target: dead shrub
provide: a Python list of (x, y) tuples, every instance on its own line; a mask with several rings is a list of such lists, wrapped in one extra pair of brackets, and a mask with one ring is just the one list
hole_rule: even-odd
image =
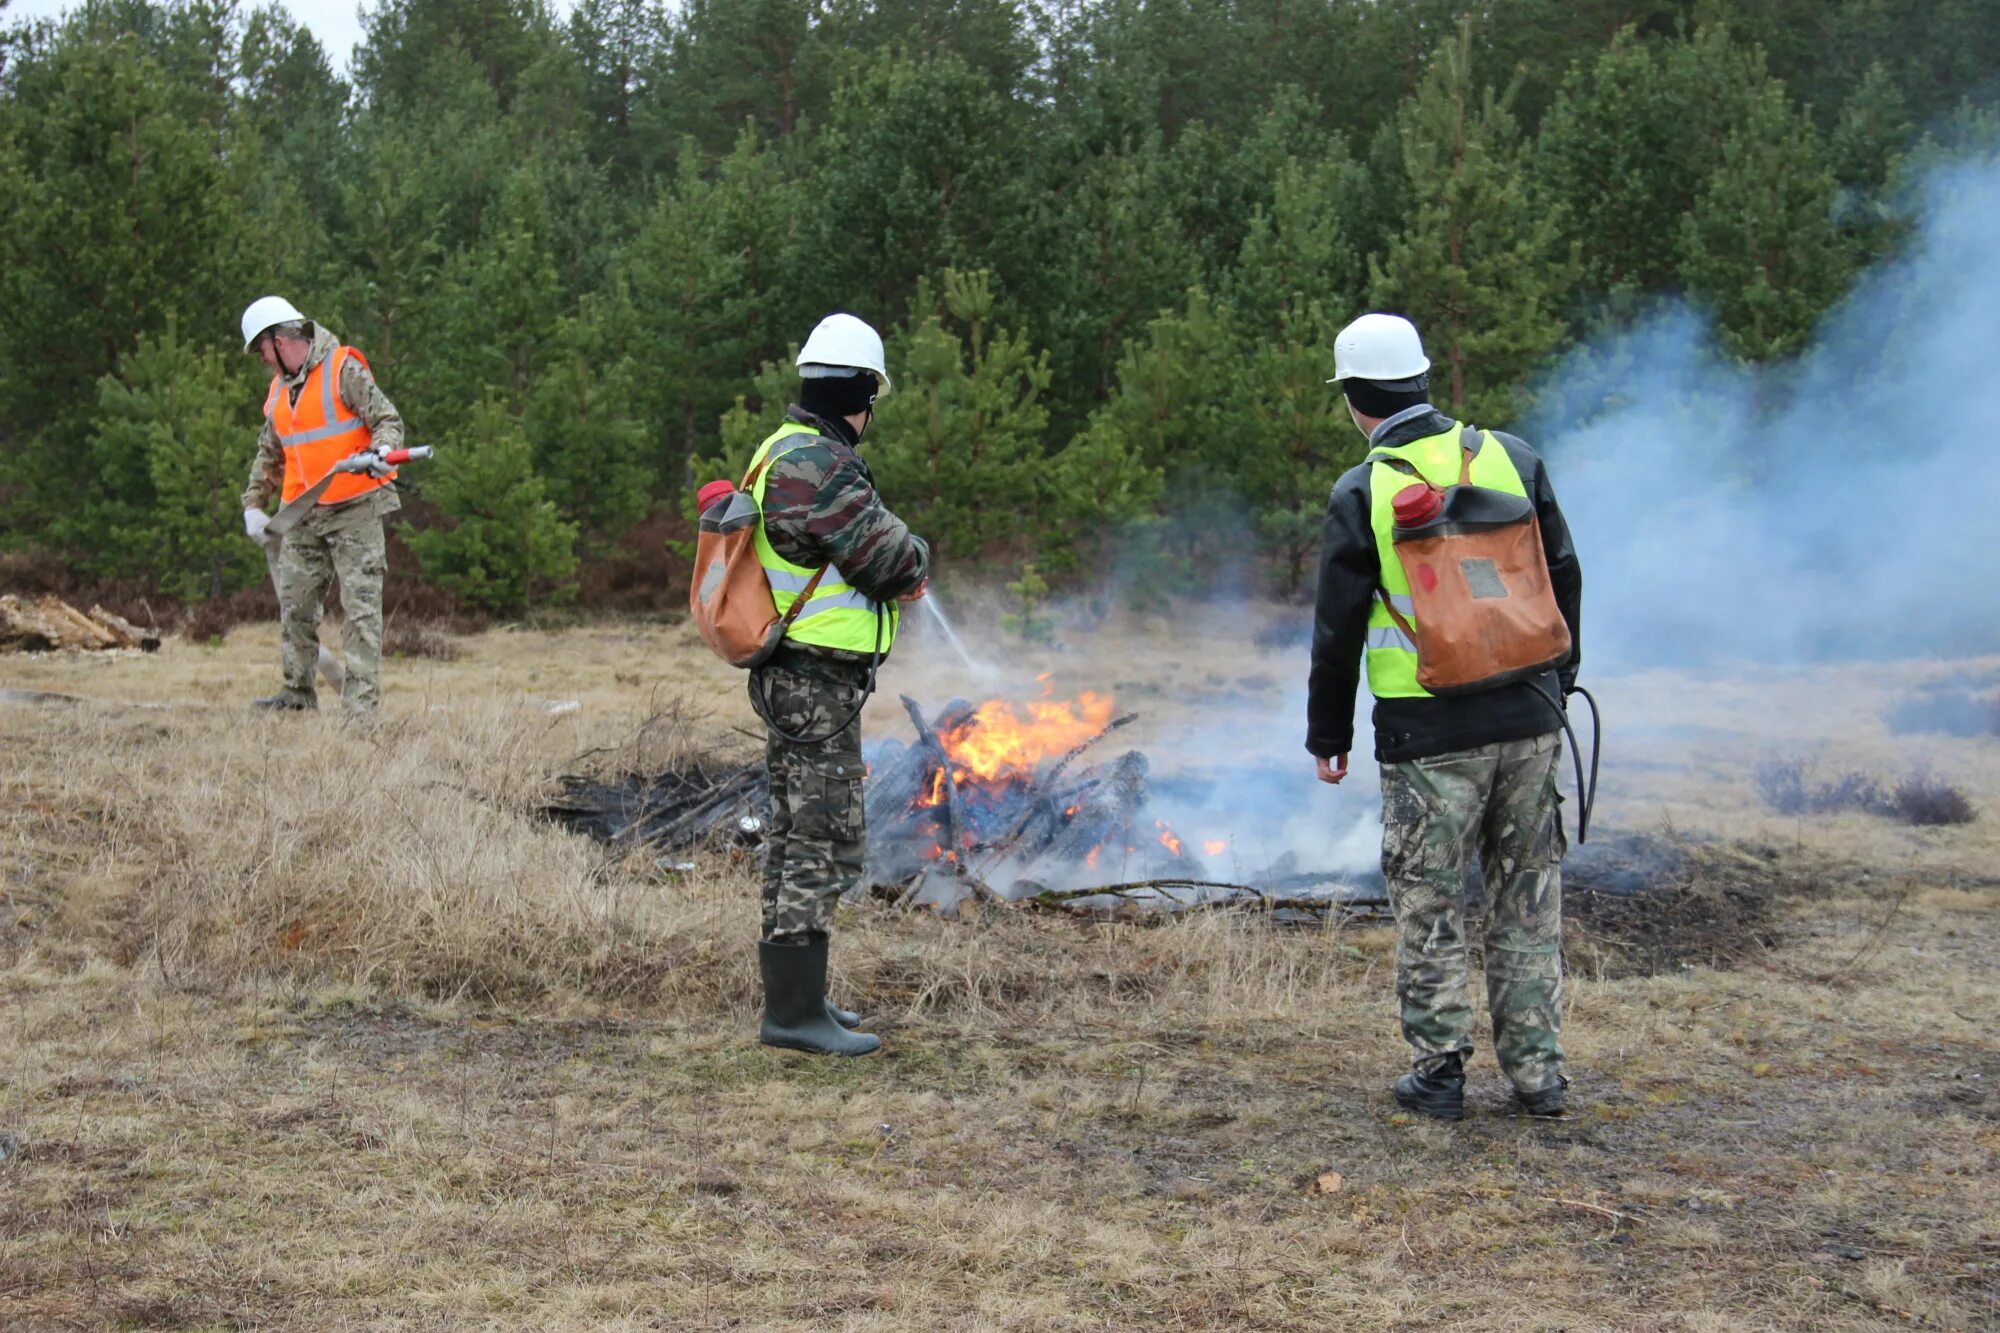
[(1852, 813), (1886, 813), (1887, 801), (1879, 785), (1868, 775), (1858, 770), (1851, 770), (1825, 782), (1814, 781), (1809, 763), (1803, 760), (1773, 758), (1758, 765), (1754, 776), (1755, 784), (1764, 803), (1775, 812), (1788, 815)]
[(180, 632), (185, 639), (196, 643), (219, 642), (235, 627), (243, 623), (275, 622), (278, 612), (275, 595), (267, 582), (223, 596), (193, 603), (184, 608), (180, 623)]
[(391, 656), (446, 661), (456, 660), (460, 653), (457, 643), (438, 625), (399, 619), (389, 622), (384, 634), (383, 650)]
[(1938, 826), (1968, 824), (1976, 820), (1977, 810), (1968, 796), (1961, 789), (1920, 773), (1906, 778), (1898, 784), (1888, 801), (1895, 818), (1916, 826)]
[(674, 552), (673, 545), (692, 541), (689, 520), (675, 508), (661, 504), (596, 558), (586, 561), (578, 573), (577, 607), (656, 617), (672, 623), (685, 616), (688, 593), (689, 562)]
[[(540, 803), (555, 752), (575, 744), (575, 733), (554, 734), (541, 714), (496, 702), (363, 730), (312, 718), (256, 719), (219, 729), (203, 716), (90, 713), (36, 721), (31, 746), (50, 784), (50, 846), (69, 846), (86, 891), (65, 896), (52, 931), (95, 943), (109, 957), (158, 966), (165, 975), (225, 985), (256, 977), (350, 981), (389, 993), (522, 1000), (560, 993), (624, 999), (683, 989), (675, 964), (691, 940), (754, 936), (755, 897), (734, 876), (682, 886), (672, 899), (583, 840), (556, 834), (524, 813)], [(754, 953), (741, 967), (744, 988), (754, 983)], [(264, 785), (274, 772), (286, 776), (283, 795)]]
[(1815, 781), (1809, 763), (1798, 759), (1771, 759), (1757, 766), (1754, 782), (1765, 805), (1781, 815), (1861, 813), (1871, 814), (1918, 826), (1965, 824), (1977, 818), (1976, 808), (1963, 790), (1921, 772), (1902, 778), (1893, 789), (1886, 789), (1872, 776), (1862, 770), (1847, 770), (1825, 781)]

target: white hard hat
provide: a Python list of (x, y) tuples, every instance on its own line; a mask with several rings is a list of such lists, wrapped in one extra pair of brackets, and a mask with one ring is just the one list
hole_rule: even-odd
[(304, 322), (306, 317), (285, 298), (273, 295), (258, 298), (244, 309), (241, 320), (245, 352), (249, 351), (259, 335), (276, 325), (293, 322)]
[(892, 387), (885, 366), (884, 346), (880, 336), (873, 327), (852, 314), (836, 313), (824, 317), (812, 331), (799, 353), (797, 362), (802, 378), (813, 378), (828, 371), (866, 370), (876, 377), (884, 394)]
[(1342, 329), (1335, 339), (1335, 375), (1327, 383), (1336, 383), (1349, 378), (1389, 382), (1413, 380), (1426, 373), (1431, 364), (1424, 352), (1418, 331), (1408, 319), (1385, 313), (1369, 313), (1361, 316)]

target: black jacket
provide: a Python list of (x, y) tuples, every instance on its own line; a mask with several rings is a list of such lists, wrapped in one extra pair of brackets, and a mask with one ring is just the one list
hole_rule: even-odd
[[(1539, 456), (1513, 435), (1491, 432), (1513, 462), (1536, 509), (1554, 594), (1575, 645), (1567, 665), (1538, 678), (1459, 697), (1378, 699), (1373, 712), (1376, 758), (1385, 763), (1404, 762), (1503, 741), (1527, 739), (1558, 730), (1561, 721), (1533, 685), (1554, 693), (1574, 681), (1581, 654), (1580, 624), (1581, 572), (1568, 529)], [(1370, 609), (1381, 583), (1378, 549), (1371, 522), (1370, 463), (1346, 471), (1333, 489), (1327, 512), (1317, 592), (1309, 692), (1307, 750), (1316, 756), (1328, 758), (1351, 751), (1354, 701), (1360, 677)], [(1371, 443), (1371, 449), (1394, 448), (1457, 428), (1451, 419), (1435, 410), (1395, 424)]]

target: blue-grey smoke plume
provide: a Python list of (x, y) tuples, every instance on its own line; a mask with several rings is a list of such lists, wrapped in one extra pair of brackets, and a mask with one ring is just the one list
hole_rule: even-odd
[(1904, 254), (1868, 273), (1823, 323), (1810, 350), (1794, 363), (1759, 371), (1732, 364), (1717, 354), (1704, 322), (1684, 309), (1665, 314), (1625, 336), (1578, 351), (1555, 370), (1537, 416), (1521, 432), (1547, 456), (1584, 565), (1586, 663), (1803, 662), (1833, 657), (1905, 658), (2000, 650), (2000, 544), (1992, 537), (2000, 479), (2000, 158), (1938, 167), (1915, 194), (1916, 219)]

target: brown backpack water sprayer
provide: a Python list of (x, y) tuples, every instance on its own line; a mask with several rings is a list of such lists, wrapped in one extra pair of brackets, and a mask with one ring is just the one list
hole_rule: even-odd
[(747, 475), (742, 490), (726, 479), (709, 482), (697, 491), (699, 518), (694, 577), (690, 589), (690, 611), (697, 628), (710, 648), (733, 667), (754, 668), (768, 660), (782, 641), (789, 626), (815, 592), (827, 568), (821, 567), (785, 614), (779, 615), (768, 579), (756, 549), (756, 535), (763, 516), (752, 491), (758, 474), (768, 461)]
[[(1572, 638), (1555, 601), (1533, 503), (1526, 497), (1470, 483), (1474, 447), (1464, 445), (1458, 483), (1443, 489), (1431, 483), (1404, 460), (1376, 455), (1374, 459), (1415, 479), (1393, 497), (1393, 547), (1409, 587), (1415, 624), (1382, 595), (1388, 614), (1416, 647), (1418, 684), (1440, 696), (1475, 692), (1531, 677), (1569, 660)], [(1475, 441), (1478, 435), (1467, 427), (1465, 439)]]
[(690, 591), (690, 611), (697, 628), (708, 646), (729, 665), (753, 670), (749, 694), (754, 710), (780, 739), (799, 745), (819, 744), (838, 735), (854, 723), (873, 692), (880, 660), (881, 612), (877, 610), (877, 648), (870, 661), (867, 684), (860, 701), (844, 720), (823, 736), (798, 736), (783, 729), (774, 719), (753, 671), (767, 662), (782, 644), (788, 629), (813, 596), (830, 565), (819, 568), (783, 615), (777, 611), (769, 580), (756, 549), (756, 535), (763, 518), (754, 490), (758, 476), (773, 460), (768, 457), (745, 476), (741, 489), (725, 478), (709, 482), (697, 490), (698, 526), (695, 569)]
[(1472, 484), (1470, 474), (1479, 434), (1469, 425), (1464, 428), (1459, 481), (1448, 487), (1437, 487), (1404, 460), (1377, 454), (1371, 458), (1415, 479), (1393, 497), (1392, 546), (1409, 588), (1413, 618), (1398, 611), (1385, 590), (1378, 592), (1390, 617), (1416, 648), (1418, 685), (1438, 697), (1468, 694), (1516, 682), (1526, 683), (1551, 704), (1569, 738), (1579, 789), (1578, 843), (1585, 841), (1596, 788), (1601, 732), (1596, 700), (1585, 690), (1571, 687), (1588, 702), (1593, 718), (1593, 751), (1587, 784), (1578, 743), (1563, 702), (1541, 686), (1536, 677), (1569, 661), (1574, 643), (1554, 596), (1534, 503), (1526, 496)]

